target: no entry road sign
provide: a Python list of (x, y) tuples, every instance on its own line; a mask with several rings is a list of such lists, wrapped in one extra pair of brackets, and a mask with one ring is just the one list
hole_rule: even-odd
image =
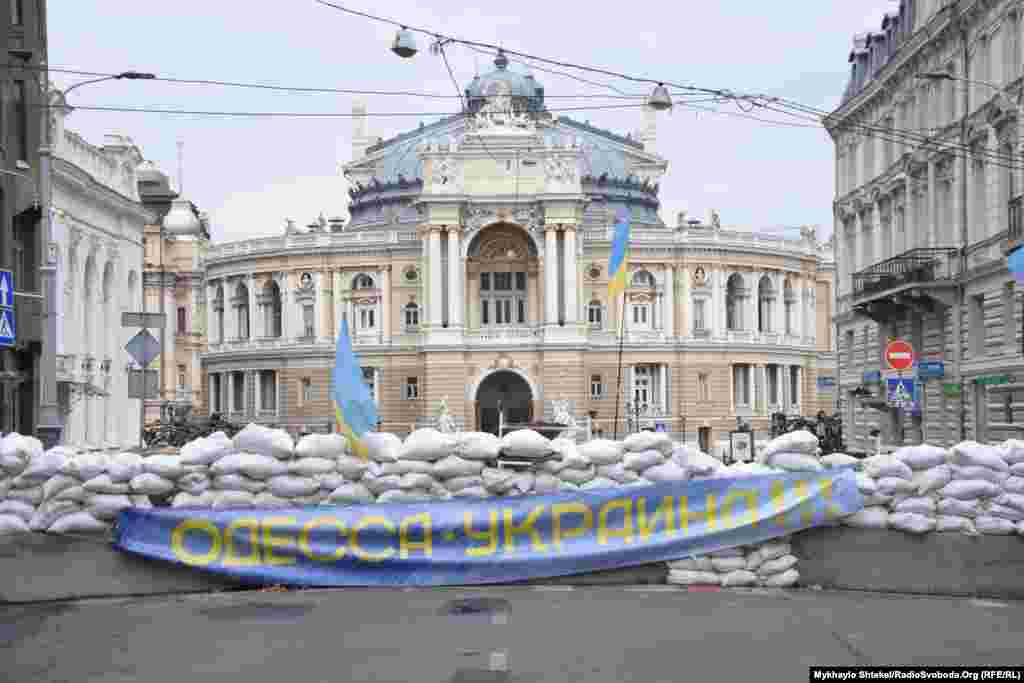
[(913, 366), (915, 359), (913, 348), (909, 343), (902, 340), (893, 340), (887, 345), (885, 353), (885, 359), (891, 369), (895, 371), (904, 371), (909, 369)]

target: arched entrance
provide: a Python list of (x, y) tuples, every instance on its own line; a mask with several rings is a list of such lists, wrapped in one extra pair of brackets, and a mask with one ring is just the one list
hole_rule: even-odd
[(499, 427), (499, 410), (504, 413), (505, 424), (520, 424), (530, 422), (533, 416), (532, 391), (527, 381), (514, 371), (500, 370), (487, 376), (479, 385), (476, 396), (476, 424), (479, 431), (497, 434)]

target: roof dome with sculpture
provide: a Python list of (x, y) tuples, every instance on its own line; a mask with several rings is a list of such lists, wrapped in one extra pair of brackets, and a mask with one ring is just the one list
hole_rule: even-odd
[(500, 51), (494, 61), (495, 70), (482, 76), (476, 76), (465, 90), (467, 105), (470, 112), (476, 113), (489, 98), (510, 97), (515, 111), (540, 112), (544, 110), (544, 88), (529, 74), (520, 74), (508, 69), (509, 60), (504, 52)]

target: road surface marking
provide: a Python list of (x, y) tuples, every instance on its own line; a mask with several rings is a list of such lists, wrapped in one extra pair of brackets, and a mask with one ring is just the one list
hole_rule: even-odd
[(538, 586), (534, 587), (534, 590), (542, 592), (569, 592), (574, 590), (574, 586), (547, 585), (549, 586)]
[(978, 599), (974, 599), (970, 601), (972, 605), (978, 607), (985, 607), (1004, 608), (1009, 607), (1009, 604), (1004, 602), (984, 600)]

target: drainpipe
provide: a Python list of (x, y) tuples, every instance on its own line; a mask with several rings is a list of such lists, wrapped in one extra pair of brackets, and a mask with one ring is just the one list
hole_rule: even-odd
[[(960, 388), (960, 440), (964, 442), (967, 438), (966, 419), (967, 410), (966, 399), (966, 389), (963, 378), (963, 336), (962, 331), (966, 289), (965, 280), (967, 269), (967, 249), (969, 237), (968, 223), (969, 213), (967, 200), (968, 194), (968, 173), (970, 166), (970, 154), (967, 148), (968, 141), (967, 136), (970, 96), (970, 87), (965, 82), (962, 97), (962, 111), (960, 131), (960, 143), (963, 150), (961, 180), (961, 229), (960, 272), (958, 277), (957, 298), (955, 305), (956, 316), (953, 327), (956, 337), (956, 342), (954, 346), (957, 371), (956, 375)], [(963, 53), (963, 70), (964, 78), (969, 78), (970, 70), (970, 60), (967, 30), (962, 15), (958, 18), (960, 23), (959, 30)]]

